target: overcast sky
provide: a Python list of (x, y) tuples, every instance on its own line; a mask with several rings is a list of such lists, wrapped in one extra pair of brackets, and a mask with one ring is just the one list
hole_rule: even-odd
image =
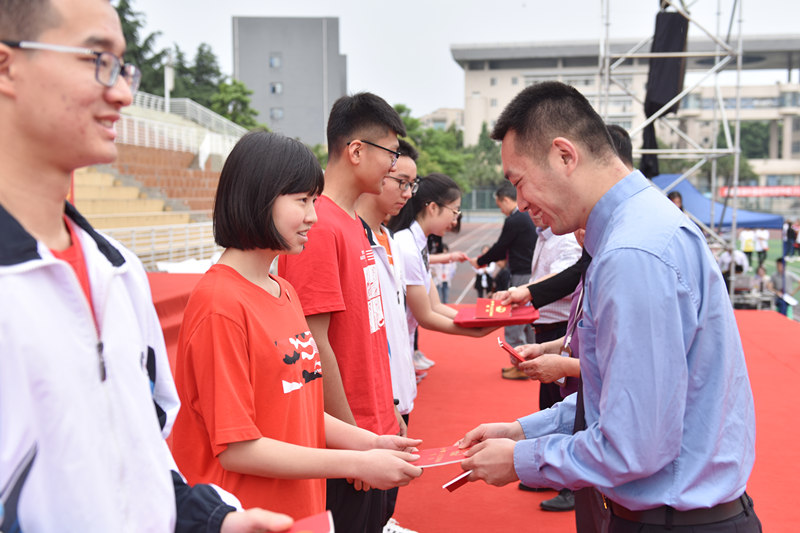
[[(397, 2), (378, 0), (299, 0), (278, 2), (273, 0), (131, 0), (134, 10), (146, 15), (146, 33), (161, 31), (158, 47), (166, 47), (176, 43), (191, 58), (201, 42), (210, 44), (225, 74), (232, 74), (232, 16), (338, 17), (340, 28), (340, 52), (347, 56), (348, 92), (367, 90), (380, 95), (391, 104), (403, 103), (410, 107), (414, 116), (420, 116), (441, 107), (464, 107), (464, 78), (462, 69), (453, 61), (450, 51), (451, 44), (500, 43), (578, 40), (597, 40), (605, 33), (600, 0), (565, 0), (544, 2), (540, 0), (408, 0)], [(797, 34), (800, 17), (800, 3), (795, 0), (741, 0), (743, 35)], [(610, 0), (609, 38), (642, 38), (652, 33), (659, 1), (655, 0)], [(729, 24), (733, 0), (684, 0), (693, 16), (712, 33), (716, 31), (718, 22), (724, 30)], [(758, 77), (758, 82), (787, 81), (784, 71)], [(693, 26), (689, 36), (700, 36), (700, 30)], [(798, 82), (796, 69), (791, 81)], [(757, 78), (749, 77), (744, 82), (754, 82)], [(722, 16), (717, 18), (718, 5)]]

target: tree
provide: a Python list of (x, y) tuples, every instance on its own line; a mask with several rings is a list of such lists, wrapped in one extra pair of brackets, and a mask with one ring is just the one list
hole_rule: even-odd
[(314, 155), (315, 155), (324, 171), (326, 167), (328, 162), (329, 156), (328, 152), (324, 145), (320, 144), (317, 144), (309, 147)]
[(740, 124), (740, 145), (742, 150), (742, 154), (749, 159), (762, 159), (769, 158), (769, 151), (770, 127), (768, 121), (742, 121)]
[(219, 90), (220, 85), (224, 82), (225, 77), (220, 70), (217, 58), (210, 46), (206, 43), (201, 43), (197, 49), (191, 69), (192, 84), (189, 98), (206, 107), (210, 107), (212, 98)]
[(130, 0), (119, 0), (116, 10), (120, 18), (124, 37), (127, 45), (125, 56), (125, 60), (135, 64), (142, 72), (141, 90), (152, 94), (163, 95), (163, 64), (166, 50), (155, 51), (155, 40), (160, 36), (160, 32), (151, 33), (142, 39), (141, 33), (145, 24), (145, 18), (142, 13), (133, 11)]
[(489, 133), (487, 124), (484, 121), (477, 145), (465, 149), (465, 160), (464, 179), (471, 187), (492, 186), (499, 185), (503, 179), (501, 155), (499, 144), (492, 140)]
[(237, 124), (248, 129), (263, 128), (267, 127), (255, 121), (258, 113), (250, 107), (252, 91), (247, 88), (243, 82), (237, 80), (233, 80), (229, 83), (223, 82), (219, 85), (218, 90), (211, 98), (210, 107), (211, 110), (227, 118)]
[(420, 130), (421, 138), (419, 145), (420, 155), (417, 165), (419, 174), (424, 175), (434, 172), (446, 174), (455, 180), (464, 191), (470, 190), (469, 184), (464, 180), (465, 155), (463, 151), (463, 138), (454, 126), (445, 131), (429, 128)]

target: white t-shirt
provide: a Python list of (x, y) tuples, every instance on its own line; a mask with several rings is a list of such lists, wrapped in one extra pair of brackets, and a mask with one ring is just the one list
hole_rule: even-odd
[[(400, 259), (403, 265), (406, 285), (420, 285), (425, 287), (426, 293), (430, 293), (431, 283), (430, 265), (427, 261), (427, 238), (418, 222), (414, 221), (409, 228), (399, 231), (393, 236), (398, 249)], [(413, 351), (413, 339), (418, 323), (407, 305), (407, 320), (411, 346)]]

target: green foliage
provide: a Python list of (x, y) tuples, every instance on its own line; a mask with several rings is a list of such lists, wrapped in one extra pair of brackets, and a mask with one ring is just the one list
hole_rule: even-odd
[(134, 11), (131, 0), (118, 0), (116, 9), (121, 21), (123, 32), (127, 45), (126, 60), (136, 64), (142, 71), (141, 91), (161, 96), (164, 96), (164, 67), (169, 61), (174, 67), (174, 85), (170, 95), (174, 98), (185, 97), (213, 110), (221, 115), (246, 128), (251, 129), (265, 126), (255, 121), (258, 113), (250, 107), (252, 92), (242, 82), (235, 80), (228, 82), (220, 69), (218, 60), (211, 47), (206, 43), (200, 43), (191, 63), (186, 55), (176, 43), (171, 50), (155, 50), (155, 41), (161, 32), (152, 33), (142, 39), (142, 31), (145, 25), (145, 19), (142, 13)]
[(262, 128), (267, 129), (265, 125), (258, 123), (256, 120), (258, 113), (250, 107), (252, 91), (247, 88), (244, 83), (237, 80), (233, 80), (229, 83), (223, 82), (219, 85), (218, 90), (211, 98), (210, 109), (215, 112), (227, 118), (237, 124), (247, 129)]
[(166, 52), (165, 50), (155, 51), (155, 40), (160, 36), (160, 32), (152, 33), (142, 39), (142, 33), (146, 20), (141, 12), (134, 12), (130, 0), (119, 0), (116, 9), (121, 21), (123, 34), (127, 44), (125, 60), (136, 65), (142, 72), (141, 90), (152, 94), (163, 95), (163, 69), (162, 65)]
[(421, 152), (417, 162), (418, 172), (422, 176), (435, 172), (447, 174), (457, 182), (464, 192), (469, 192), (472, 188), (482, 186), (493, 186), (499, 184), (503, 179), (499, 145), (490, 138), (488, 128), (484, 123), (477, 146), (464, 147), (463, 132), (453, 125), (444, 131), (433, 128), (424, 128), (420, 120), (412, 117), (410, 108), (402, 104), (396, 104), (395, 109), (401, 117), (407, 130), (407, 139)]
[(478, 142), (475, 146), (465, 149), (466, 156), (464, 176), (465, 181), (473, 187), (493, 187), (499, 185), (504, 178), (502, 168), (500, 145), (491, 139), (486, 122), (483, 123)]
[(320, 144), (317, 144), (309, 147), (314, 155), (315, 155), (324, 171), (326, 167), (328, 162), (329, 156), (328, 152), (324, 145)]

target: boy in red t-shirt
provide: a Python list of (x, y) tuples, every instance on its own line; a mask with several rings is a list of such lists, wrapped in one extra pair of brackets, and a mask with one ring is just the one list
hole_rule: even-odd
[[(309, 231), (309, 243), (300, 255), (279, 257), (279, 273), (296, 288), (312, 334), (318, 345), (325, 375), (325, 410), (337, 418), (379, 434), (399, 432), (397, 414), (393, 401), (388, 349), (377, 268), (371, 247), (355, 211), (356, 200), (363, 193), (381, 193), (384, 176), (396, 165), (399, 144), (397, 136), (406, 134), (402, 120), (393, 108), (378, 96), (367, 92), (340, 98), (332, 107), (328, 124), (329, 160), (325, 175), (325, 189), (317, 204), (318, 223)], [(328, 507), (333, 513), (336, 528), (351, 531), (380, 531), (389, 518), (386, 492), (377, 490), (360, 491), (360, 483), (351, 484), (342, 479), (328, 480)]]

